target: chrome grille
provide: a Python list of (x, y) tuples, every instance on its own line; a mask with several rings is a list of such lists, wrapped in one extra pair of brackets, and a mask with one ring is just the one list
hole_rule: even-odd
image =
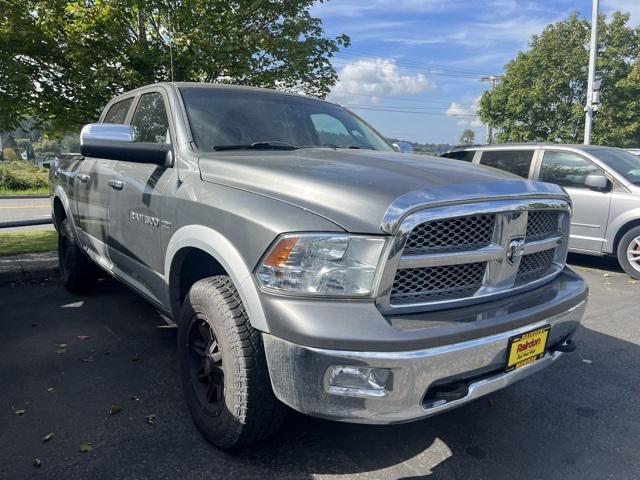
[(520, 284), (532, 281), (545, 276), (552, 264), (555, 253), (555, 249), (550, 249), (535, 253), (522, 256), (516, 280), (516, 284)]
[(533, 211), (529, 213), (526, 233), (525, 237), (527, 241), (533, 241), (559, 234), (559, 213), (554, 211)]
[(462, 217), (442, 219), (424, 223), (414, 228), (406, 242), (405, 253), (422, 253), (449, 250), (479, 248), (490, 244), (494, 228), (494, 215), (475, 215)]
[(517, 200), (484, 202), (476, 204), (435, 207), (416, 212), (405, 218), (401, 224), (395, 247), (391, 249), (387, 265), (383, 273), (377, 302), (382, 311), (415, 311), (445, 308), (454, 305), (462, 305), (505, 294), (559, 273), (563, 267), (566, 258), (570, 205), (565, 200)]
[(472, 295), (480, 288), (486, 267), (486, 262), (479, 263), (398, 270), (394, 281), (391, 295), (392, 303), (397, 304), (416, 303), (438, 299), (438, 300), (459, 298)]

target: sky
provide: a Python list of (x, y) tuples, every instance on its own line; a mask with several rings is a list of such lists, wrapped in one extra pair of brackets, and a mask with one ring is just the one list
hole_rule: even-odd
[[(467, 128), (474, 129), (477, 143), (486, 141), (486, 129), (475, 114), (479, 97), (491, 85), (480, 77), (503, 73), (503, 66), (520, 51), (526, 50), (531, 35), (539, 33), (548, 25), (564, 18), (574, 12), (591, 19), (591, 0), (332, 0), (313, 6), (312, 13), (321, 18), (327, 35), (334, 36), (345, 33), (351, 37), (351, 46), (340, 51), (331, 62), (340, 76), (328, 99), (349, 107), (388, 137), (423, 143), (458, 143), (461, 132)], [(631, 14), (631, 24), (640, 25), (640, 0), (600, 0), (600, 12), (607, 14), (619, 9)]]

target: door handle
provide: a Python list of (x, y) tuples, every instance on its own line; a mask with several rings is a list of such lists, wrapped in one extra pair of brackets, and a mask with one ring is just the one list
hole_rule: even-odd
[(78, 174), (77, 177), (82, 183), (87, 183), (91, 178), (89, 175), (83, 174)]
[(120, 180), (111, 180), (107, 183), (115, 190), (122, 190), (125, 184), (125, 182)]

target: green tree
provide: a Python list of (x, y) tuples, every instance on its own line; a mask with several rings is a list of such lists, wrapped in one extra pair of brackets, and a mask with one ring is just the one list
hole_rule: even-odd
[(26, 153), (26, 157), (29, 161), (35, 159), (35, 154), (31, 140), (22, 138), (17, 140), (17, 145), (21, 153), (24, 152)]
[(215, 81), (298, 90), (321, 97), (328, 93), (337, 76), (329, 60), (343, 46), (349, 46), (349, 38), (343, 35), (333, 38), (325, 37), (320, 18), (311, 16), (310, 9), (318, 0), (111, 0), (0, 0), (0, 129), (12, 130), (25, 115), (32, 115), (58, 133), (74, 130), (84, 123), (95, 119), (106, 102), (119, 93), (148, 83), (171, 80), (170, 66), (172, 57), (174, 81)]
[(470, 145), (474, 144), (475, 140), (475, 133), (473, 130), (469, 129), (465, 129), (461, 134), (459, 140), (460, 143), (466, 145)]
[[(547, 141), (552, 142), (581, 143), (583, 139), (587, 78), (590, 23), (574, 13), (566, 19), (549, 26), (539, 35), (533, 35), (528, 49), (506, 65), (504, 78), (494, 90), (485, 93), (481, 99), (479, 114), (482, 121), (498, 128), (497, 138), (499, 142)], [(601, 83), (602, 104), (594, 119), (593, 143), (621, 146), (635, 146), (640, 145), (640, 39), (640, 27), (632, 28), (628, 26), (629, 15), (615, 12), (608, 23), (603, 15), (599, 20), (597, 78)]]

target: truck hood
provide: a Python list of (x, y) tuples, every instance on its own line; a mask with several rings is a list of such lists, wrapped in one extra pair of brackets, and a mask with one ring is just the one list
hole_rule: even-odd
[(475, 201), (498, 197), (529, 196), (546, 196), (567, 197), (559, 187), (526, 180), (501, 171), (460, 161), (420, 155), (364, 150), (307, 148), (289, 151), (234, 151), (205, 153), (199, 158), (199, 165), (202, 179), (207, 182), (218, 183), (274, 198), (292, 204), (320, 215), (353, 233), (390, 233), (398, 224), (389, 222), (390, 217), (398, 219), (417, 206), (462, 201)]

